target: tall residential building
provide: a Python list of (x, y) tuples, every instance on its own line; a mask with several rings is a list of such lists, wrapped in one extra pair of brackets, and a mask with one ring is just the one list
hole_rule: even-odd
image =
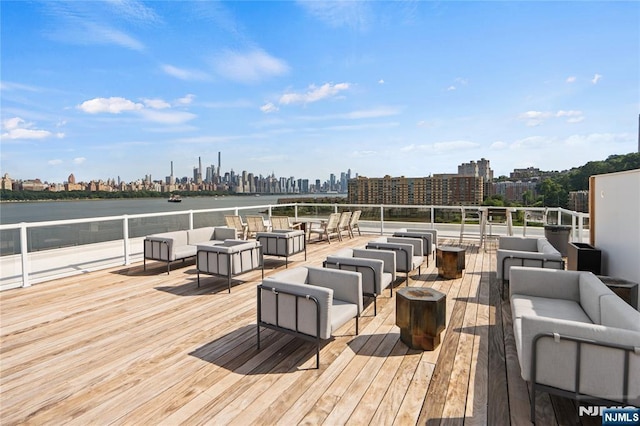
[(382, 178), (368, 178), (360, 176), (354, 179), (349, 180), (348, 189), (348, 202), (354, 204), (393, 204), (416, 205), (480, 205), (483, 200), (483, 178), (476, 176), (462, 176), (455, 174), (439, 174), (432, 177), (420, 177), (414, 178), (386, 176)]

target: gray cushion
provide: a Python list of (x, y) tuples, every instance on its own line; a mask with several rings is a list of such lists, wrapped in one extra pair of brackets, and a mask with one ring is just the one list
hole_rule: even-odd
[(581, 273), (579, 278), (580, 298), (580, 304), (584, 310), (591, 319), (593, 323), (600, 324), (601, 322), (600, 298), (605, 295), (614, 295), (614, 293), (607, 287), (594, 275), (588, 272)]
[[(605, 326), (634, 330), (640, 332), (640, 313), (634, 309), (618, 296), (615, 294), (602, 296), (600, 299), (601, 307), (601, 324)], [(640, 341), (636, 343), (640, 347)]]

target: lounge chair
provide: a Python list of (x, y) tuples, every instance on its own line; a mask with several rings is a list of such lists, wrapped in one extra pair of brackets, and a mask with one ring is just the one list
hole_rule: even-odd
[(258, 232), (268, 232), (269, 230), (265, 222), (263, 217), (259, 215), (246, 215), (247, 227), (247, 238), (255, 237)]
[(341, 240), (340, 233), (338, 227), (340, 217), (340, 213), (331, 213), (327, 221), (319, 223), (312, 223), (312, 226), (308, 229), (309, 235), (309, 240), (313, 233), (319, 234), (319, 241), (323, 240), (323, 236), (326, 236), (328, 242), (330, 243), (331, 236), (337, 236), (339, 240)]
[(232, 228), (236, 229), (237, 233), (236, 238), (242, 239), (246, 239), (247, 235), (247, 224), (243, 222), (241, 217), (238, 215), (225, 215), (225, 220), (226, 226)]
[(296, 224), (292, 224), (290, 218), (287, 216), (271, 216), (270, 220), (272, 232), (274, 230), (295, 230), (300, 229), (301, 223)]
[(353, 213), (349, 211), (345, 211), (340, 214), (340, 216), (338, 224), (338, 231), (340, 239), (342, 239), (343, 232), (344, 233), (346, 233), (350, 238), (352, 237), (349, 225), (352, 214)]
[(354, 230), (357, 229), (360, 236), (361, 234), (359, 226), (359, 220), (362, 212), (361, 210), (357, 210), (355, 211), (354, 211), (350, 219), (349, 226), (350, 233), (353, 238), (354, 234)]
[(265, 327), (296, 336), (316, 343), (316, 368), (319, 368), (319, 358), (320, 340), (330, 339), (335, 331), (354, 317), (357, 335), (359, 331), (358, 319), (363, 308), (361, 275), (355, 272), (313, 267), (298, 267), (275, 274), (265, 279), (257, 288), (257, 343), (260, 350), (260, 328)]

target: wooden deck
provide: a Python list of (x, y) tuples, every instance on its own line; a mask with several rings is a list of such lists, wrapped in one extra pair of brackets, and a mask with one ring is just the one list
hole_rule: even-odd
[[(340, 329), (337, 337), (321, 346), (320, 370), (316, 370), (314, 345), (275, 331), (263, 330), (263, 349), (256, 349), (256, 285), (261, 280), (259, 270), (235, 278), (231, 294), (227, 293), (226, 279), (206, 276), (197, 289), (195, 265), (175, 263), (169, 276), (160, 262), (143, 271), (142, 263), (64, 279), (0, 293), (1, 358), (0, 391), (0, 421), (1, 425), (26, 424), (51, 425), (124, 424), (216, 424), (323, 424), (332, 425), (487, 424), (492, 425), (529, 424), (528, 388), (520, 377), (511, 328), (509, 305), (501, 302), (495, 275), (495, 247), (478, 250), (477, 241), (466, 244), (466, 271), (462, 279), (444, 280), (437, 277), (434, 258), (411, 275), (410, 286), (429, 286), (447, 294), (447, 326), (437, 351), (410, 350), (400, 340), (395, 321), (395, 296), (390, 299), (388, 289), (378, 300), (378, 315), (373, 317), (373, 304), (367, 300), (358, 337), (352, 322)], [(538, 404), (539, 424), (574, 424), (577, 410), (572, 401), (541, 394)], [(320, 265), (327, 255), (344, 246), (362, 246), (373, 236), (363, 236), (341, 242), (309, 244), (308, 261), (300, 254), (293, 257), (288, 266)], [(284, 268), (284, 260), (265, 256), (265, 277)], [(439, 242), (458, 245), (454, 240)]]

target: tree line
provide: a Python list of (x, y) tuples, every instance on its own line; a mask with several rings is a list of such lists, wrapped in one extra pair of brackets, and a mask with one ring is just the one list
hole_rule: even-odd
[(526, 191), (521, 202), (508, 202), (500, 195), (494, 195), (486, 198), (482, 204), (492, 206), (513, 206), (558, 207), (568, 208), (569, 192), (574, 191), (589, 190), (589, 176), (636, 169), (640, 169), (640, 153), (631, 153), (623, 155), (611, 155), (606, 160), (589, 162), (584, 165), (563, 172), (559, 172), (539, 183), (537, 189), (538, 195), (536, 199), (531, 191)]

